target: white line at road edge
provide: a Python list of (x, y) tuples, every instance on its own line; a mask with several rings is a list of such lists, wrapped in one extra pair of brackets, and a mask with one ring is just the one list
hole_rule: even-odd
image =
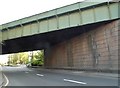
[(38, 76), (43, 76), (45, 75), (39, 74), (35, 74)]
[(64, 79), (64, 81), (69, 82), (80, 84), (84, 84), (84, 85), (88, 83), (76, 81), (74, 80)]
[(6, 83), (4, 86), (6, 87), (9, 83), (9, 81), (5, 74), (3, 74), (7, 82)]

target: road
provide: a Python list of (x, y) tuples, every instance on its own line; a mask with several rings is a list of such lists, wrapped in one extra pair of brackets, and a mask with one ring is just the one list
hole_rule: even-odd
[(40, 70), (24, 67), (3, 67), (3, 71), (7, 78), (8, 78), (9, 82), (7, 86), (117, 86), (118, 84), (118, 79), (116, 78), (108, 77), (110, 78), (105, 77), (107, 78), (101, 76), (101, 77), (80, 75), (71, 74), (67, 74), (63, 72), (56, 72), (53, 70), (49, 71), (45, 70)]
[(3, 82), (2, 72), (2, 68), (0, 64), (0, 88)]

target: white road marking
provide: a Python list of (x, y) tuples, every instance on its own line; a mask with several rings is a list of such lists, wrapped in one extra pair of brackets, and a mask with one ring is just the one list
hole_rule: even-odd
[(84, 84), (84, 85), (88, 83), (76, 81), (75, 80), (63, 79), (64, 81), (69, 82), (80, 84)]
[(72, 72), (74, 73), (81, 74), (79, 73), (84, 73), (84, 71), (74, 71), (76, 72)]
[(24, 73), (28, 73), (30, 72), (26, 72)]
[(9, 83), (9, 81), (6, 75), (4, 74), (3, 74), (7, 82), (6, 83), (4, 86), (6, 87)]
[(37, 76), (41, 76), (41, 77), (45, 75), (40, 74), (36, 74)]
[(32, 70), (27, 70), (30, 71), (34, 71)]

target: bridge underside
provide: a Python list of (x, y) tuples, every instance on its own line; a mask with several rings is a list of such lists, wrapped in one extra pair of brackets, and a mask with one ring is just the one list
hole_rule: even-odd
[(21, 52), (30, 51), (43, 49), (47, 48), (49, 46), (53, 46), (61, 42), (67, 41), (67, 40), (79, 35), (80, 35), (86, 32), (96, 28), (97, 27), (98, 27), (102, 25), (106, 25), (104, 24), (109, 23), (109, 21), (105, 21), (107, 22), (102, 22), (94, 24), (82, 26), (75, 27), (61, 30), (56, 31), (52, 32), (42, 33), (44, 34), (39, 34), (31, 36), (24, 37), (8, 40), (4, 41), (2, 47), (2, 54), (6, 54), (13, 53)]
[(48, 68), (53, 68), (72, 69), (79, 69), (84, 70), (88, 69), (102, 70), (106, 70), (106, 69), (111, 71), (119, 69), (118, 68), (118, 29), (120, 25), (117, 24), (119, 24), (119, 20), (111, 20), (113, 21), (108, 21), (92, 24), (65, 29), (52, 32), (45, 33), (32, 36), (25, 37), (9, 40), (3, 42), (2, 49), (2, 54), (16, 53), (19, 52), (30, 51), (44, 49), (45, 51), (45, 67)]

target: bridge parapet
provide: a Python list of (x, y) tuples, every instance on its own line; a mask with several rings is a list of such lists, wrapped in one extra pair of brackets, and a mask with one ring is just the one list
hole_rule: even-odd
[(120, 7), (119, 8), (120, 3), (118, 2), (81, 2), (83, 3), (79, 2), (74, 4), (66, 6), (52, 10), (38, 14), (28, 17), (22, 19), (7, 23), (2, 25), (2, 31), (3, 36), (2, 40), (5, 40), (12, 39), (20, 37), (33, 35), (36, 34), (42, 33), (59, 30), (72, 27), (80, 26), (93, 23), (110, 20), (116, 19), (120, 18), (118, 14), (118, 10)]
[(2, 41), (2, 32), (1, 29), (2, 31), (2, 26), (0, 24), (0, 44)]

